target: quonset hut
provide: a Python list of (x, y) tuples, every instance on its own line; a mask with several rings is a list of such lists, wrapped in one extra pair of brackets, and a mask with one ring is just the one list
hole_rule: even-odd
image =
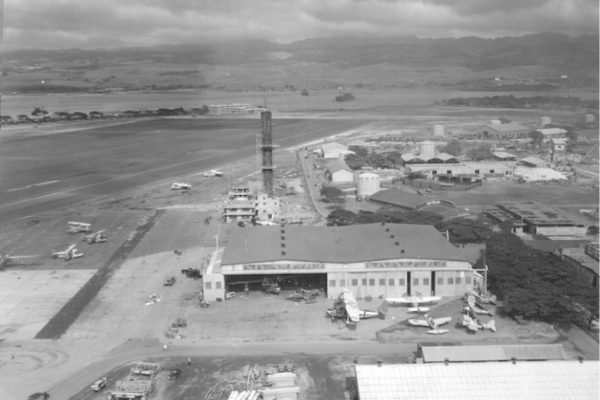
[(432, 226), (383, 223), (337, 227), (295, 226), (262, 226), (233, 228), (226, 247), (214, 253), (204, 275), (204, 298), (210, 301), (224, 298), (228, 288), (232, 290), (240, 290), (240, 283), (244, 283), (249, 290), (260, 290), (262, 280), (277, 280), (284, 290), (299, 287), (323, 288), (329, 296), (335, 296), (341, 288), (347, 287), (357, 297), (371, 296), (400, 297), (405, 293), (444, 296), (458, 296), (474, 286), (478, 276), (465, 256)]

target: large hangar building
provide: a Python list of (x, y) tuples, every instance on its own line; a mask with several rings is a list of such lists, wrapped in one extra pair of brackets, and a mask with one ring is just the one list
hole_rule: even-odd
[(226, 248), (215, 251), (204, 274), (204, 298), (209, 301), (223, 299), (227, 291), (253, 290), (261, 288), (261, 282), (265, 279), (276, 280), (286, 290), (286, 284), (325, 289), (328, 297), (335, 297), (343, 287), (349, 288), (356, 297), (372, 296), (399, 297), (406, 293), (416, 295), (459, 296), (475, 286), (480, 277), (460, 250), (447, 241), (445, 237), (432, 226), (383, 223), (337, 227), (324, 227), (293, 225), (285, 226), (270, 226), (236, 227), (232, 229)]

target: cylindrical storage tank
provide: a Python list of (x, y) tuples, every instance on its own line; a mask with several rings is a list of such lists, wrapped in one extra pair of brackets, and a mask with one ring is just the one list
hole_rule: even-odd
[(420, 154), (419, 152), (420, 157), (426, 159), (433, 158), (435, 155), (435, 142), (425, 141), (420, 144)]
[(586, 123), (590, 123), (595, 121), (595, 116), (592, 114), (586, 114), (585, 117), (585, 121)]
[(370, 196), (380, 191), (380, 179), (377, 174), (369, 173), (363, 173), (359, 175), (357, 185), (357, 196), (361, 197)]
[(491, 125), (500, 125), (501, 123), (501, 121), (496, 119), (492, 120), (490, 122)]
[(545, 127), (546, 125), (550, 125), (552, 121), (551, 122), (551, 118), (546, 116), (542, 116), (540, 119), (540, 125), (541, 127)]
[(434, 125), (433, 128), (433, 135), (436, 136), (444, 136), (444, 126), (442, 125)]

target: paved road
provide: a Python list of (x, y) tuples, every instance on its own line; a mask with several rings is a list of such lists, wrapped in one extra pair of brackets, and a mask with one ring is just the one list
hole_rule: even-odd
[(83, 368), (78, 372), (48, 390), (53, 399), (67, 399), (80, 391), (84, 385), (96, 379), (116, 367), (132, 361), (169, 356), (193, 357), (212, 356), (224, 357), (231, 356), (264, 356), (275, 355), (290, 358), (294, 356), (317, 355), (346, 355), (350, 356), (385, 355), (395, 354), (408, 357), (412, 356), (416, 348), (415, 343), (395, 343), (383, 344), (373, 341), (351, 341), (293, 342), (250, 343), (246, 342), (212, 343), (203, 343), (199, 345), (182, 345), (170, 346), (168, 352), (164, 351), (161, 343), (156, 340), (141, 341), (132, 345), (126, 344), (112, 352), (104, 358), (93, 364)]

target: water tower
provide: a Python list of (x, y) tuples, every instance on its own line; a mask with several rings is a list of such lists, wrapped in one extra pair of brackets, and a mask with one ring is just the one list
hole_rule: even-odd
[(444, 126), (442, 125), (437, 124), (433, 126), (433, 135), (436, 136), (443, 137), (444, 135)]
[(359, 175), (357, 185), (357, 195), (361, 197), (371, 196), (372, 195), (380, 190), (380, 179), (379, 175), (371, 173), (363, 173)]
[(546, 126), (546, 125), (550, 125), (552, 121), (551, 122), (551, 118), (546, 116), (542, 116), (540, 119), (540, 125), (542, 128)]
[(425, 141), (420, 144), (420, 150), (419, 154), (420, 158), (424, 159), (426, 160), (434, 157), (435, 155), (435, 143), (430, 141)]

